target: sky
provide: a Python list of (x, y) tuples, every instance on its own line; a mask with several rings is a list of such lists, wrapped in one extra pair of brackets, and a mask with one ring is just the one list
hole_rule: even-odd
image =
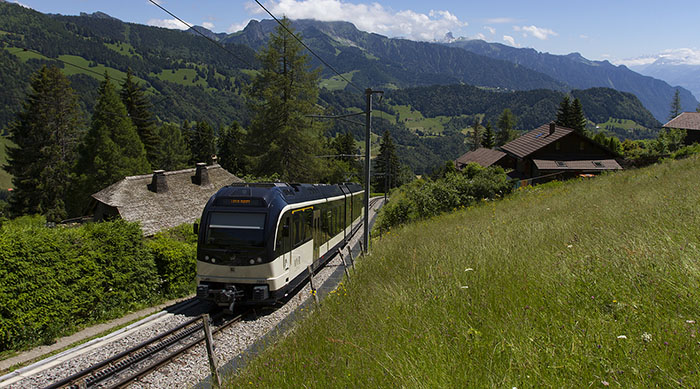
[[(454, 37), (478, 39), (555, 54), (579, 53), (591, 60), (608, 60), (614, 63), (631, 65), (648, 63), (662, 55), (687, 63), (700, 65), (700, 1), (603, 0), (563, 1), (484, 0), (480, 1), (414, 0), (260, 0), (265, 7), (278, 17), (285, 15), (291, 19), (305, 18), (326, 21), (350, 21), (361, 30), (389, 36), (425, 41), (441, 40), (450, 31)], [(193, 25), (201, 25), (215, 32), (235, 32), (241, 30), (251, 20), (270, 19), (256, 1), (240, 0), (153, 0), (180, 18)], [(72, 15), (102, 11), (123, 21), (172, 28), (187, 28), (147, 0), (8, 0), (42, 12)]]

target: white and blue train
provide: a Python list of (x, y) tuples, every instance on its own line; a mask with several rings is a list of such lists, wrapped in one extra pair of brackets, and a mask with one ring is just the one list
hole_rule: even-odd
[(195, 231), (198, 235), (197, 254), (197, 297), (232, 310), (235, 305), (266, 305), (273, 304), (293, 290), (309, 277), (309, 265), (313, 271), (324, 264), (352, 235), (353, 231), (359, 228), (364, 210), (363, 203), (364, 190), (360, 185), (350, 183), (335, 185), (295, 184), (251, 184), (227, 185), (211, 197), (203, 210), (200, 225), (195, 225)]

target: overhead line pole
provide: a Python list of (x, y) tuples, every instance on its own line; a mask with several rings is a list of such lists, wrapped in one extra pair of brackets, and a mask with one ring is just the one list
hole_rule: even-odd
[(365, 154), (365, 185), (364, 208), (364, 226), (363, 241), (365, 253), (369, 253), (369, 210), (370, 188), (370, 174), (371, 136), (371, 123), (372, 101), (372, 94), (383, 94), (383, 91), (374, 91), (370, 88), (365, 89), (366, 99), (366, 109), (365, 113), (366, 115)]

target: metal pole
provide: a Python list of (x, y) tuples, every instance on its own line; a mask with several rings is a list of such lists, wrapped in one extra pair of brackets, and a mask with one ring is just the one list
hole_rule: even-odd
[(365, 183), (364, 206), (364, 223), (363, 242), (367, 254), (369, 245), (369, 210), (370, 188), (370, 162), (371, 146), (370, 142), (371, 132), (371, 121), (372, 99), (372, 94), (373, 92), (371, 88), (367, 88), (365, 92), (366, 94), (366, 121), (365, 146), (366, 150), (365, 155)]

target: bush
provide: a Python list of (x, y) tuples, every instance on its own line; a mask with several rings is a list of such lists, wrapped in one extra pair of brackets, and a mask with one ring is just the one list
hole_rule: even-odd
[(447, 173), (444, 178), (435, 181), (429, 180), (417, 180), (400, 188), (399, 190), (392, 192), (391, 201), (383, 207), (379, 217), (377, 227), (382, 230), (412, 221), (435, 216), (444, 212), (466, 207), (474, 203), (478, 199), (493, 199), (509, 193), (512, 187), (503, 169), (499, 167), (482, 168), (477, 164), (469, 164), (461, 172)]
[(190, 293), (194, 288), (196, 239), (192, 231), (192, 225), (185, 225), (159, 234), (151, 240), (144, 239), (139, 225), (121, 220), (101, 223), (92, 223), (73, 228), (46, 228), (44, 217), (27, 216), (4, 222), (0, 229), (0, 342), (0, 351), (22, 349), (53, 341), (57, 337), (71, 333), (85, 326), (118, 317), (126, 312), (154, 304), (166, 298), (177, 297)]

